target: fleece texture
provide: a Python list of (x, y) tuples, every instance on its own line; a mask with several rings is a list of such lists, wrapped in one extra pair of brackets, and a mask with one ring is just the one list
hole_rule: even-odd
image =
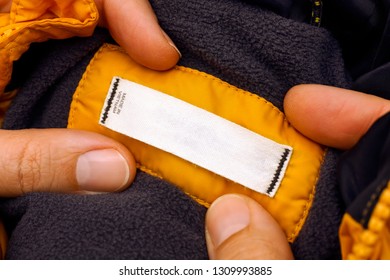
[[(206, 209), (192, 200), (174, 186), (139, 171), (133, 186), (123, 193), (85, 196), (58, 194), (31, 194), (18, 198), (0, 200), (0, 214), (4, 217), (10, 237), (7, 259), (38, 259), (204, 259), (208, 257), (204, 239), (204, 217)], [(161, 25), (177, 45), (183, 56), (179, 64), (212, 74), (236, 86), (262, 96), (283, 111), (283, 98), (288, 89), (295, 85), (305, 83), (317, 83), (345, 87), (349, 86), (340, 49), (336, 41), (327, 30), (281, 17), (246, 1), (222, 0), (152, 0), (152, 4)], [(76, 38), (59, 42), (53, 41), (33, 47), (15, 67), (14, 84), (22, 86), (6, 117), (5, 128), (12, 129), (35, 127), (66, 127), (70, 101), (75, 89), (92, 55), (105, 40), (109, 40), (106, 32), (98, 29), (92, 38)], [(344, 208), (336, 182), (336, 163), (339, 156), (337, 151), (329, 150), (322, 166), (313, 205), (302, 231), (292, 246), (296, 259), (329, 259), (340, 258), (337, 232)], [(23, 65), (32, 60), (27, 72)]]

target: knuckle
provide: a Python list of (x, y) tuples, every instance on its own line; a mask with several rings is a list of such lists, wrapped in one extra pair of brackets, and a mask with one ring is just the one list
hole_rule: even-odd
[(21, 148), (18, 154), (17, 163), (17, 183), (20, 190), (23, 194), (35, 191), (40, 184), (41, 178), (41, 164), (42, 155), (40, 149), (36, 149), (36, 147), (30, 142), (26, 142)]
[(273, 241), (253, 232), (247, 228), (242, 231), (232, 236), (223, 243), (221, 245), (217, 250), (217, 258), (224, 259), (238, 260), (243, 259), (249, 259), (254, 260), (259, 259), (286, 259), (288, 254), (279, 248), (280, 244), (275, 244)]

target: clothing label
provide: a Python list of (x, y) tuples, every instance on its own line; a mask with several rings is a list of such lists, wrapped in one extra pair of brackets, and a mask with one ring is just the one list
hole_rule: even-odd
[(114, 77), (111, 84), (100, 118), (100, 124), (110, 129), (172, 154), (230, 180), (240, 184), (257, 192), (273, 197), (276, 193), (282, 180), (292, 154), (292, 147), (277, 143), (223, 118), (164, 93), (155, 90), (118, 77)]

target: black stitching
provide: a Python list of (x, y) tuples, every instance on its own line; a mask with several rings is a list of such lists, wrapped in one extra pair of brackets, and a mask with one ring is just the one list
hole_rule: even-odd
[(266, 192), (267, 194), (271, 194), (275, 187), (280, 177), (281, 173), (286, 161), (289, 154), (290, 154), (290, 150), (289, 149), (285, 149), (283, 154), (281, 158), (277, 169), (275, 173), (272, 181), (269, 187)]
[(120, 79), (118, 78), (116, 78), (116, 80), (113, 85), (112, 89), (110, 93), (110, 97), (107, 102), (107, 105), (102, 116), (101, 123), (104, 124), (105, 124), (106, 120), (107, 120), (109, 111), (112, 105), (112, 103), (117, 92), (118, 87), (119, 85)]

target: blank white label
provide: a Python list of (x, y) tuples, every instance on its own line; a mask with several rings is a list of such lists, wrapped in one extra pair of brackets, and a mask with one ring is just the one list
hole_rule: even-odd
[(118, 77), (114, 77), (111, 84), (101, 115), (100, 124), (112, 130), (138, 140), (165, 151), (260, 193), (273, 197), (277, 191), (283, 178), (292, 153), (292, 147), (277, 143), (230, 121), (174, 97), (144, 86)]

